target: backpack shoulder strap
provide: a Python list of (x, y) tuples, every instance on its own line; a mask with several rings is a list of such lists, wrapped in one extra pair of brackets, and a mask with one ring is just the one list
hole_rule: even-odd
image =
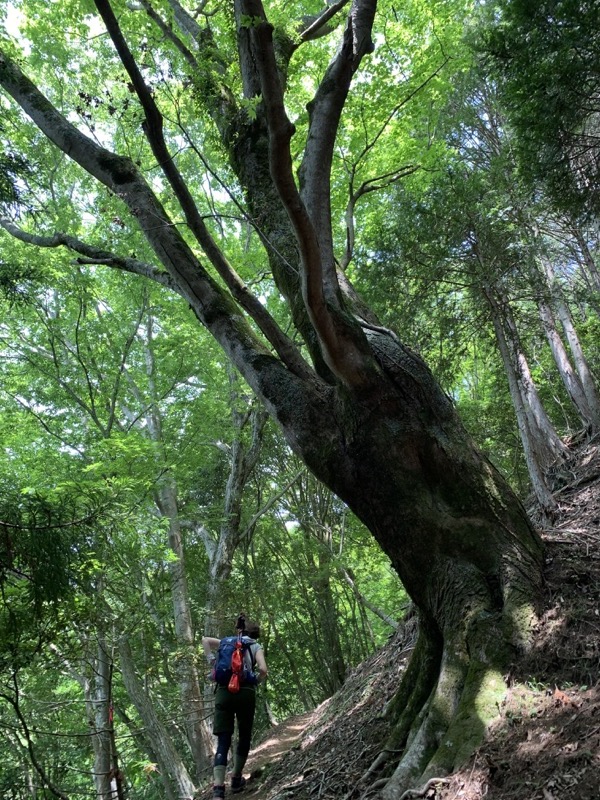
[(253, 639), (245, 635), (242, 639), (245, 649), (249, 652), (251, 661), (251, 667), (253, 672), (256, 664), (256, 651), (260, 648), (260, 644)]

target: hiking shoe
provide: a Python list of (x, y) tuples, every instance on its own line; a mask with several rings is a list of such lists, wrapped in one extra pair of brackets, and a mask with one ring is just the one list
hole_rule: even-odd
[(213, 788), (213, 800), (223, 800), (225, 797), (225, 785), (214, 785)]
[(231, 781), (231, 787), (232, 793), (238, 793), (242, 791), (245, 787), (246, 783), (246, 779), (242, 776), (232, 776)]

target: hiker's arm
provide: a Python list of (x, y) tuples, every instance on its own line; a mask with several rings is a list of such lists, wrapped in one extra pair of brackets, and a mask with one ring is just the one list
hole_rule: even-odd
[(202, 637), (202, 645), (204, 653), (207, 659), (210, 659), (213, 650), (218, 649), (220, 643), (219, 639), (212, 637)]
[(267, 678), (268, 672), (267, 666), (263, 650), (262, 648), (257, 650), (255, 659), (258, 670), (258, 682), (261, 683)]

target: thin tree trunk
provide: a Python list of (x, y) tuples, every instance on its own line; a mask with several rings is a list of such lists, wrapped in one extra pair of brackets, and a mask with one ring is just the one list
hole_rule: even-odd
[[(14, 731), (6, 728), (3, 732), (3, 737), (8, 744), (11, 754), (12, 759), (17, 762), (20, 770), (23, 776), (23, 783), (26, 787), (27, 797), (36, 800), (40, 797), (40, 788), (39, 777), (32, 766), (30, 755), (27, 748), (19, 735)], [(23, 795), (20, 788), (15, 787), (11, 794), (6, 796), (6, 800), (22, 800)]]
[(152, 701), (147, 695), (138, 677), (131, 650), (127, 638), (123, 636), (118, 642), (123, 681), (125, 688), (141, 719), (152, 742), (153, 749), (152, 756), (157, 758), (161, 773), (172, 785), (175, 793), (179, 800), (191, 800), (195, 793), (195, 787), (191, 780), (186, 768), (175, 747), (167, 730), (155, 712)]
[(53, 782), (46, 767), (43, 756), (39, 755), (37, 751), (36, 740), (22, 711), (20, 701), (20, 691), (17, 672), (13, 672), (12, 675), (7, 675), (6, 683), (0, 687), (0, 697), (8, 702), (12, 707), (19, 724), (19, 731), (18, 736), (23, 753), (26, 753), (37, 779), (45, 793), (62, 800), (70, 800), (69, 795)]
[(275, 616), (274, 616), (267, 607), (266, 612), (268, 617), (270, 629), (273, 635), (275, 646), (284, 659), (287, 664), (287, 668), (291, 677), (291, 683), (298, 688), (300, 699), (306, 711), (313, 709), (316, 703), (315, 698), (308, 692), (306, 683), (302, 678), (295, 660), (287, 646), (284, 633), (279, 631)]
[(149, 775), (154, 775), (156, 780), (160, 780), (163, 792), (166, 800), (179, 800), (176, 788), (168, 778), (157, 768), (158, 760), (150, 738), (144, 728), (140, 730), (139, 725), (117, 704), (115, 707), (115, 712), (121, 721), (127, 728), (132, 739), (135, 740), (140, 752), (147, 754), (150, 763), (146, 765), (150, 770)]
[(114, 800), (117, 794), (113, 792), (112, 778), (113, 772), (111, 729), (112, 725), (110, 708), (111, 688), (111, 660), (104, 636), (98, 635), (96, 658), (94, 665), (93, 696), (94, 718), (94, 776), (97, 796), (102, 800)]
[(526, 357), (521, 347), (517, 330), (508, 305), (499, 301), (495, 289), (488, 285), (484, 290), (484, 295), (489, 307), (499, 349), (504, 364), (521, 440), (533, 490), (543, 509), (549, 512), (553, 510), (556, 504), (546, 483), (544, 475), (546, 469), (555, 462), (557, 455), (564, 455), (567, 450), (551, 424), (543, 408), (529, 369)]
[(600, 293), (600, 274), (586, 240), (579, 226), (573, 226), (571, 230), (577, 242), (583, 261), (581, 267), (585, 270), (587, 283), (596, 291)]
[(112, 788), (108, 790), (108, 777), (114, 770), (114, 726), (111, 720), (110, 710), (112, 690), (112, 658), (108, 655), (106, 639), (99, 632), (93, 645), (94, 653), (90, 652), (92, 644), (87, 638), (82, 639), (83, 663), (87, 665), (87, 674), (81, 674), (53, 643), (49, 648), (59, 656), (71, 676), (79, 685), (83, 693), (87, 719), (94, 758), (94, 779), (96, 796), (102, 800), (112, 797)]
[(580, 380), (571, 363), (566, 348), (558, 331), (551, 308), (545, 301), (539, 300), (538, 305), (540, 316), (551, 351), (561, 379), (570, 399), (573, 404), (584, 427), (594, 427), (593, 416)]
[[(204, 540), (209, 559), (204, 636), (221, 636), (224, 630), (229, 629), (234, 621), (224, 619), (224, 609), (227, 605), (226, 583), (231, 573), (234, 555), (243, 539), (248, 545), (257, 517), (252, 518), (250, 526), (244, 526), (242, 521), (243, 499), (248, 481), (260, 458), (263, 431), (267, 418), (265, 411), (252, 399), (245, 409), (240, 410), (239, 387), (240, 377), (229, 367), (231, 416), (233, 425), (233, 436), (229, 451), (229, 471), (225, 492), (223, 521), (219, 528), (216, 544), (204, 531)], [(244, 444), (244, 432), (249, 425), (251, 431), (249, 445)]]
[(509, 305), (505, 304), (501, 307), (496, 303), (495, 308), (498, 320), (503, 329), (511, 360), (515, 367), (518, 385), (523, 401), (523, 405), (528, 418), (530, 429), (536, 441), (536, 451), (542, 468), (545, 469), (558, 459), (568, 455), (568, 450), (552, 424), (543, 406), (529, 367), (528, 361), (521, 344), (517, 328)]
[(531, 425), (531, 418), (526, 409), (526, 402), (520, 389), (518, 377), (502, 323), (498, 316), (496, 307), (492, 306), (492, 316), (497, 342), (507, 377), (511, 397), (516, 416), (517, 424), (530, 479), (534, 493), (543, 509), (550, 512), (556, 507), (556, 503), (546, 483), (542, 464), (550, 459), (551, 453), (543, 453), (544, 443), (539, 438)]
[(586, 358), (569, 309), (566, 303), (557, 299), (557, 312), (575, 362), (575, 367), (582, 385), (590, 410), (592, 417), (591, 423), (594, 431), (598, 431), (600, 427), (600, 397), (597, 387)]
[(324, 665), (327, 669), (324, 675), (326, 679), (325, 690), (329, 695), (333, 695), (344, 684), (347, 669), (340, 637), (337, 608), (332, 594), (331, 581), (331, 576), (333, 565), (330, 551), (326, 545), (321, 543), (319, 548), (318, 559), (314, 566), (313, 574), (309, 578), (317, 608), (317, 616), (318, 625), (317, 632), (320, 636)]
[(178, 504), (176, 480), (171, 471), (165, 468), (167, 461), (162, 425), (162, 414), (155, 384), (156, 368), (153, 347), (153, 327), (155, 320), (149, 312), (146, 319), (146, 340), (145, 345), (146, 367), (151, 403), (146, 415), (147, 431), (158, 449), (157, 468), (162, 474), (157, 484), (155, 500), (161, 515), (168, 523), (168, 543), (174, 557), (168, 564), (173, 610), (174, 626), (178, 652), (173, 669), (179, 683), (183, 721), (195, 768), (197, 781), (201, 783), (212, 761), (213, 741), (206, 722), (209, 716), (198, 675), (195, 640), (189, 599), (184, 550)]
[(339, 571), (342, 577), (350, 587), (354, 596), (360, 605), (371, 612), (394, 630), (399, 627), (399, 623), (370, 601), (359, 591), (354, 578), (347, 569), (343, 567), (339, 567)]
[(213, 746), (213, 740), (207, 725), (209, 713), (202, 690), (197, 667), (197, 656), (189, 601), (184, 554), (175, 487), (171, 476), (168, 474), (163, 477), (157, 491), (157, 502), (162, 514), (169, 524), (169, 546), (174, 556), (168, 566), (170, 578), (175, 632), (178, 650), (176, 662), (173, 667), (180, 689), (182, 712), (186, 734), (191, 750), (196, 772), (196, 779), (200, 782), (205, 776), (210, 765)]
[(557, 312), (574, 360), (575, 367), (589, 408), (589, 422), (594, 432), (600, 429), (600, 396), (586, 358), (569, 309), (557, 280), (556, 274), (552, 265), (548, 259), (544, 257), (543, 266)]

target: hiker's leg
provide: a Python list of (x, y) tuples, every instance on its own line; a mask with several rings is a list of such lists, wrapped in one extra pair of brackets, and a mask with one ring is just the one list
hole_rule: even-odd
[(218, 734), (217, 739), (217, 748), (214, 759), (213, 778), (215, 786), (223, 786), (225, 783), (225, 777), (228, 757), (228, 753), (230, 748), (233, 734), (232, 732), (223, 732)]
[(235, 714), (230, 695), (227, 689), (219, 687), (215, 696), (215, 705), (213, 719), (213, 732), (217, 737), (217, 748), (214, 759), (213, 774), (214, 787), (224, 787), (228, 755), (231, 744), (234, 730)]
[(256, 697), (253, 689), (246, 688), (241, 690), (240, 695), (240, 702), (236, 713), (238, 724), (238, 741), (233, 763), (233, 777), (237, 778), (241, 777), (248, 755), (250, 749), (255, 710)]

